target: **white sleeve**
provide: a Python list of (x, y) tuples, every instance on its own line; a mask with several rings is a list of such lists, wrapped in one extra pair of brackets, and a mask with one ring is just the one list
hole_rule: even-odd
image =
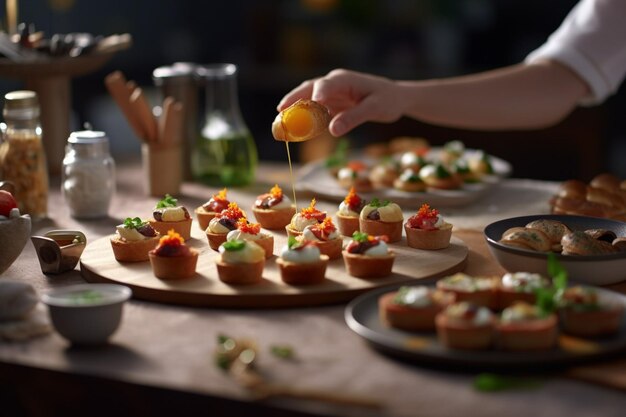
[(574, 7), (557, 30), (548, 38), (547, 42), (526, 57), (525, 62), (531, 63), (547, 59), (551, 59), (566, 65), (586, 81), (592, 93), (580, 102), (587, 105), (600, 103), (617, 90), (626, 74), (626, 0), (580, 0), (578, 4)]

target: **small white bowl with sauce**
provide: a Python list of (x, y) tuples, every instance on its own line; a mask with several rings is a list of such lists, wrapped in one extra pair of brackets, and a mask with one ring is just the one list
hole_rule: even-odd
[(109, 338), (118, 328), (121, 321), (124, 303), (129, 299), (132, 293), (128, 287), (115, 284), (78, 284), (52, 290), (42, 295), (41, 299), (48, 307), (53, 326), (62, 336), (74, 344), (85, 345), (96, 345), (106, 343)]

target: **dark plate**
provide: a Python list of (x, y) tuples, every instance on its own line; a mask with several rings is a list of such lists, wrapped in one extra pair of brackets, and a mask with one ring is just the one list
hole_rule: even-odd
[[(550, 367), (560, 367), (603, 359), (626, 349), (626, 320), (622, 320), (622, 326), (618, 335), (609, 338), (595, 339), (584, 339), (585, 342), (594, 343), (595, 350), (586, 353), (569, 351), (559, 347), (550, 350), (535, 352), (506, 352), (493, 349), (480, 351), (458, 350), (449, 349), (439, 343), (435, 333), (415, 333), (392, 328), (381, 322), (379, 316), (378, 297), (394, 289), (386, 288), (369, 292), (355, 299), (346, 306), (345, 319), (349, 327), (377, 348), (392, 355), (420, 364), (449, 367), (460, 370), (475, 369), (531, 369), (530, 366), (538, 365), (537, 371)], [(606, 290), (597, 289), (617, 295), (626, 306), (626, 296)]]

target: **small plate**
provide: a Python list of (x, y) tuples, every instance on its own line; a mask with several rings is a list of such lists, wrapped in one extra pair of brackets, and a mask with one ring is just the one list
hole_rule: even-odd
[[(440, 344), (434, 332), (415, 333), (393, 328), (381, 322), (379, 317), (378, 298), (384, 294), (395, 289), (387, 287), (369, 292), (358, 297), (347, 305), (344, 316), (349, 327), (375, 347), (389, 354), (418, 363), (427, 365), (451, 367), (458, 370), (477, 369), (530, 369), (529, 366), (537, 365), (537, 371), (549, 367), (559, 367), (601, 359), (626, 349), (626, 320), (624, 319), (619, 333), (615, 337), (596, 339), (582, 339), (559, 335), (560, 346), (550, 350), (534, 352), (509, 352), (492, 349), (478, 351), (450, 349)], [(588, 351), (563, 349), (567, 342), (572, 345), (591, 347)], [(626, 297), (612, 291), (596, 289), (617, 296), (626, 304)]]
[[(490, 156), (495, 175), (485, 176), (482, 182), (465, 184), (460, 190), (445, 190), (429, 188), (426, 192), (407, 192), (391, 188), (383, 189), (376, 189), (370, 193), (358, 193), (362, 197), (369, 201), (374, 197), (391, 200), (406, 208), (419, 208), (422, 204), (427, 203), (435, 207), (456, 207), (468, 205), (487, 193), (504, 177), (509, 176), (512, 170), (511, 165), (507, 162), (494, 156)], [(340, 201), (344, 199), (348, 190), (340, 186), (337, 180), (330, 174), (323, 161), (316, 161), (302, 167), (298, 174), (297, 182), (299, 186), (313, 193), (320, 198), (325, 198), (332, 201)], [(365, 161), (370, 165), (375, 165), (375, 160), (356, 154), (349, 159)], [(475, 158), (479, 151), (468, 149), (465, 154), (470, 158)], [(431, 151), (434, 156), (439, 152), (439, 148), (432, 148)]]
[[(626, 236), (626, 223), (614, 220), (581, 216), (559, 215), (531, 215), (511, 218), (497, 221), (488, 225), (484, 230), (484, 235), (490, 251), (503, 268), (511, 272), (522, 271), (539, 273), (545, 275), (547, 274), (547, 253), (540, 252), (507, 246), (498, 242), (505, 231), (513, 227), (522, 227), (532, 221), (540, 219), (556, 220), (565, 224), (572, 230), (602, 229), (611, 230), (618, 236)], [(605, 285), (617, 283), (626, 279), (626, 252), (593, 256), (577, 256), (556, 254), (557, 258), (567, 271), (570, 279), (580, 283), (592, 285)]]

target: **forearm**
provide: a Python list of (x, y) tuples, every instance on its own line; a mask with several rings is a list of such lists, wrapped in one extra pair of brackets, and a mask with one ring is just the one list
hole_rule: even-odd
[(581, 98), (588, 94), (588, 87), (579, 77), (558, 63), (546, 62), (541, 64), (527, 65), (522, 64), (477, 74), (438, 80), (412, 81), (400, 81), (396, 83), (400, 94), (405, 105), (403, 114), (428, 123), (458, 128), (488, 130), (532, 129), (550, 126), (560, 121), (574, 109)]

